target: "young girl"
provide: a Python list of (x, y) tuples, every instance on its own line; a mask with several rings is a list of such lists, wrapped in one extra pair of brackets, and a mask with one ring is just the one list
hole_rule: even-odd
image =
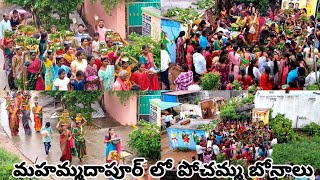
[(82, 71), (77, 71), (76, 75), (76, 79), (71, 81), (71, 86), (72, 84), (71, 89), (74, 90), (85, 90), (85, 84), (84, 75)]
[(66, 78), (66, 73), (64, 69), (59, 69), (59, 73), (58, 71), (59, 78), (55, 80), (54, 85), (56, 88), (56, 90), (65, 91), (70, 90), (70, 86), (69, 84), (70, 80), (67, 76)]

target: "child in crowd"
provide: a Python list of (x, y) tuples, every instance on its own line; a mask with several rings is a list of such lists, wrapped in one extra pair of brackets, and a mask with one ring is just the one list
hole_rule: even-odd
[(77, 71), (76, 75), (76, 79), (72, 80), (71, 83), (72, 87), (71, 85), (71, 90), (85, 90), (85, 86), (84, 73), (81, 71)]
[(67, 76), (66, 78), (66, 73), (64, 69), (59, 69), (58, 75), (60, 76), (55, 80), (54, 85), (56, 88), (56, 90), (62, 91), (66, 91), (70, 90), (70, 86), (69, 84), (70, 80)]

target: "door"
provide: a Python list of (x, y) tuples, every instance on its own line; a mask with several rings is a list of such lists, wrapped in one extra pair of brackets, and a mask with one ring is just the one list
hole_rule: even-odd
[(160, 0), (136, 0), (136, 1), (131, 3), (127, 3), (127, 7), (128, 25), (128, 35), (134, 32), (140, 34), (142, 34), (142, 9), (140, 8), (147, 7), (153, 7), (159, 9), (160, 9)]

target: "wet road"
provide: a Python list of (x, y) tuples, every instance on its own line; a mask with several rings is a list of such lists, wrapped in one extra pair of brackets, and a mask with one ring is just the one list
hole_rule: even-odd
[[(55, 128), (57, 121), (56, 119), (50, 119), (51, 115), (55, 112), (55, 108), (53, 106), (45, 104), (46, 100), (39, 100), (39, 105), (44, 106), (43, 113), (44, 120), (43, 121), (43, 125), (46, 122), (50, 122), (52, 127), (54, 131), (50, 152), (48, 156), (45, 155), (44, 146), (42, 140), (41, 134), (35, 132), (34, 127), (34, 123), (29, 123), (32, 130), (32, 136), (25, 135), (23, 127), (20, 121), (19, 135), (11, 138), (10, 131), (8, 121), (7, 112), (5, 109), (5, 102), (2, 96), (0, 100), (1, 104), (1, 108), (0, 115), (1, 119), (0, 122), (6, 132), (13, 142), (16, 147), (29, 159), (33, 162), (41, 162), (47, 160), (49, 164), (55, 164), (60, 163), (59, 159), (60, 159), (61, 154), (59, 142), (59, 135)], [(103, 128), (101, 129), (94, 126), (85, 126), (85, 136), (88, 156), (84, 160), (82, 164), (105, 164), (105, 145), (103, 142), (105, 134), (108, 132), (108, 128)], [(119, 134), (122, 139), (122, 149), (131, 152), (127, 146), (128, 137), (133, 128), (127, 126), (125, 127), (122, 126), (118, 127), (114, 127), (115, 131)], [(72, 164), (76, 165), (80, 164), (79, 159), (73, 155)], [(125, 159), (128, 164), (134, 156), (130, 156)], [(104, 179), (106, 178), (100, 177), (94, 179)], [(32, 112), (31, 114), (31, 119), (33, 119)], [(34, 102), (31, 102), (32, 107)], [(108, 123), (107, 119), (105, 123)], [(132, 179), (127, 177), (126, 179)]]
[(1, 67), (0, 72), (0, 91), (2, 91), (6, 89), (4, 88), (9, 89), (7, 78), (5, 72), (5, 70), (3, 70), (4, 62), (3, 50), (1, 48), (0, 51), (0, 69)]

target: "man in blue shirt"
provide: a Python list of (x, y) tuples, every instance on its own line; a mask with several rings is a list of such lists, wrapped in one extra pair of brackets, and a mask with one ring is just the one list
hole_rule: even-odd
[(75, 18), (73, 18), (73, 31), (78, 42), (78, 46), (82, 45), (81, 44), (81, 39), (86, 38), (90, 38), (89, 34), (85, 32), (85, 26), (83, 24), (79, 24), (77, 29), (77, 22)]
[(202, 35), (200, 37), (199, 44), (202, 48), (203, 50), (207, 47), (208, 43), (208, 42), (207, 38), (208, 34), (207, 30), (203, 30), (202, 33)]
[(216, 144), (219, 145), (222, 138), (222, 137), (219, 132), (216, 136)]
[(44, 135), (43, 136), (43, 141), (45, 149), (46, 155), (48, 155), (51, 145), (52, 135), (53, 131), (51, 127), (50, 122), (46, 122), (45, 127), (44, 125), (41, 129), (41, 134), (46, 134)]
[(9, 15), (8, 14), (4, 14), (3, 17), (3, 19), (0, 23), (0, 38), (1, 40), (4, 36), (4, 32), (7, 30), (12, 31), (11, 23), (9, 19)]
[(287, 80), (287, 84), (288, 84), (293, 81), (297, 81), (296, 80), (298, 76), (298, 67), (297, 62), (293, 61), (291, 61), (289, 66), (290, 70), (289, 74), (288, 72)]

